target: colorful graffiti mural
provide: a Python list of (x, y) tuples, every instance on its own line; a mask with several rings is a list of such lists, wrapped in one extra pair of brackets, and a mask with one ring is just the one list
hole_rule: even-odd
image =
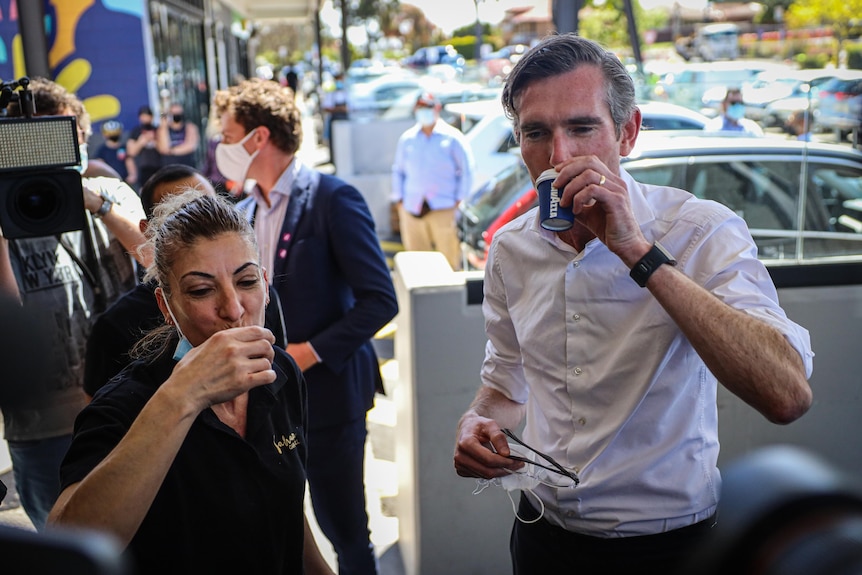
[[(87, 108), (94, 126), (104, 121), (115, 119), (130, 127), (137, 123), (136, 112), (139, 106), (149, 101), (150, 76), (144, 38), (146, 0), (42, 0), (45, 7), (45, 31), (48, 49), (48, 63), (52, 78), (67, 89), (77, 94)], [(10, 81), (27, 75), (19, 27), (16, 0), (0, 0), (0, 79)]]

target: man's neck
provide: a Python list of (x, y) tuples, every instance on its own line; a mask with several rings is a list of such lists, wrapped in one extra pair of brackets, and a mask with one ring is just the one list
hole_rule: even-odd
[(279, 153), (268, 158), (260, 158), (261, 169), (253, 174), (249, 174), (248, 178), (255, 180), (263, 198), (268, 206), (271, 206), (270, 193), (287, 168), (288, 168), (295, 157), (295, 154), (288, 154)]

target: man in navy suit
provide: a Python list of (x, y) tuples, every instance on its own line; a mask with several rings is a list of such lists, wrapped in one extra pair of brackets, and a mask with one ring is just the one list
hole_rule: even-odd
[(217, 167), (228, 179), (236, 181), (254, 180), (256, 184), (250, 196), (237, 205), (253, 219), (262, 260), (281, 299), (289, 344), (287, 349), (303, 371), (309, 387), (308, 481), (316, 519), (337, 553), (339, 574), (366, 574), (378, 572), (368, 527), (363, 476), (367, 412), (373, 405), (375, 390), (381, 387), (379, 363), (370, 339), (398, 313), (394, 288), (369, 209), (359, 191), (343, 181), (308, 168), (295, 156), (301, 142), (301, 116), (289, 90), (272, 81), (253, 79), (216, 94), (214, 103), (221, 122), (222, 140), (216, 150)]

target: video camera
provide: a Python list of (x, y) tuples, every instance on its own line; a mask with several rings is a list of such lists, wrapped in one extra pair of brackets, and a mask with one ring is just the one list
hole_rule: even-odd
[[(25, 77), (17, 81), (0, 83), (0, 228), (7, 239), (47, 236), (84, 228), (85, 216), (81, 175), (70, 168), (81, 163), (77, 134), (77, 124), (75, 116), (56, 116), (34, 117), (36, 112), (32, 93), (28, 90), (29, 79)], [(17, 101), (21, 117), (8, 117), (5, 110), (11, 101)]]

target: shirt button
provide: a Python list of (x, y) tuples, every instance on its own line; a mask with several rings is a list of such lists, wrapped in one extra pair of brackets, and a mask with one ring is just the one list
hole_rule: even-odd
[(576, 313), (572, 315), (572, 319), (575, 321), (579, 321), (581, 317), (578, 313)]
[(582, 425), (582, 426), (586, 425), (586, 419), (582, 417), (578, 420), (578, 423)]
[(567, 510), (569, 511), (566, 511), (566, 517), (569, 518), (574, 518), (576, 515), (575, 511), (571, 510)]
[(573, 267), (577, 268), (579, 267), (579, 263), (580, 262), (576, 261), (572, 263)]
[(577, 367), (573, 369), (574, 376), (575, 375), (581, 375), (582, 373), (582, 369), (579, 367)]

